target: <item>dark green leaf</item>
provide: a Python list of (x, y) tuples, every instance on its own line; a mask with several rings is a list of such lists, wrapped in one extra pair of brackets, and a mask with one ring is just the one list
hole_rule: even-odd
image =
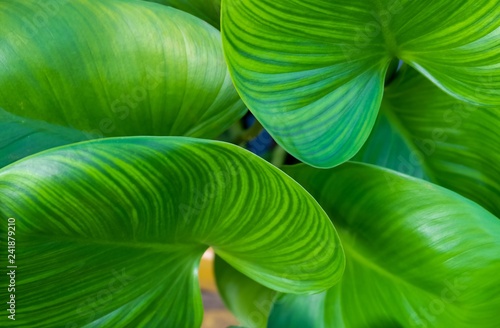
[(87, 139), (97, 138), (97, 135), (86, 134), (80, 131), (73, 129), (55, 125), (42, 121), (32, 120), (11, 114), (0, 108), (0, 168), (19, 159), (38, 152), (54, 147), (72, 143)]

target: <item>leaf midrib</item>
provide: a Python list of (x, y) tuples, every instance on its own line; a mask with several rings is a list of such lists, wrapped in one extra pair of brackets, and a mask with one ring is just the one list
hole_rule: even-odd
[[(390, 54), (396, 57), (397, 57), (397, 53), (398, 51), (397, 47), (397, 43), (393, 33), (391, 31), (387, 25), (383, 24), (379, 24), (379, 25), (381, 29), (383, 38), (384, 38), (385, 44)], [(376, 11), (379, 16), (383, 10), (387, 10), (387, 6), (384, 6), (384, 5), (381, 0), (373, 0), (374, 6)]]
[(355, 247), (352, 247), (349, 241), (349, 237), (346, 238), (345, 233), (343, 233), (341, 229), (337, 229), (338, 232), (342, 241), (342, 245), (346, 254), (346, 259), (351, 259), (355, 262), (362, 266), (364, 266), (371, 270), (376, 272), (382, 276), (401, 285), (405, 285), (418, 290), (422, 292), (426, 295), (432, 298), (438, 297), (439, 295), (432, 293), (432, 292), (410, 282), (405, 280), (384, 268), (380, 266), (376, 263), (371, 261), (365, 257), (360, 253), (356, 251)]

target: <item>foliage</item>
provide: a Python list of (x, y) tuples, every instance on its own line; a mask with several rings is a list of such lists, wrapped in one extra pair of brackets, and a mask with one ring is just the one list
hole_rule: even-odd
[[(340, 283), (324, 293), (310, 296), (282, 295), (275, 301), (276, 296), (248, 279), (242, 279), (237, 271), (225, 268), (226, 273), (217, 280), (227, 303), (240, 305), (234, 310), (250, 326), (261, 326), (270, 312), (269, 327), (468, 327), (476, 326), (491, 327), (497, 326), (497, 312), (500, 305), (500, 286), (494, 277), (500, 262), (500, 226), (497, 218), (478, 205), (448, 190), (433, 184), (383, 169), (360, 163), (347, 163), (335, 169), (320, 170), (302, 165), (285, 167), (284, 171), (303, 185), (318, 201), (327, 212), (339, 233), (347, 260), (346, 270)], [(241, 289), (260, 291), (257, 295), (237, 293), (230, 289)]]
[[(211, 246), (217, 254), (215, 273), (220, 293), (229, 308), (246, 327), (498, 327), (497, 312), (500, 307), (500, 173), (500, 8), (496, 1), (324, 0), (109, 0), (0, 0), (0, 104), (0, 256), (15, 265), (15, 278), (4, 275), (2, 286), (0, 297), (4, 301), (15, 295), (15, 321), (3, 313), (0, 326), (39, 327), (200, 327), (203, 314), (197, 271), (202, 253)], [(271, 164), (238, 146), (259, 134), (260, 123), (281, 146)], [(246, 114), (246, 105), (259, 121), (243, 132), (238, 122)], [(281, 165), (286, 151), (303, 164)], [(227, 139), (236, 145), (208, 139)]]
[[(1, 216), (17, 218), (16, 238), (18, 271), (30, 273), (18, 277), (18, 316), (24, 318), (8, 326), (52, 327), (66, 321), (81, 326), (88, 324), (103, 326), (200, 326), (202, 314), (200, 293), (196, 276), (199, 259), (209, 245), (232, 265), (262, 284), (280, 291), (301, 293), (325, 290), (338, 281), (344, 268), (343, 252), (333, 227), (325, 213), (312, 197), (292, 179), (260, 158), (236, 146), (219, 142), (177, 137), (135, 137), (78, 143), (36, 154), (6, 167), (0, 172)], [(0, 293), (3, 299), (9, 298), (5, 288)], [(254, 193), (273, 197), (254, 197)], [(6, 247), (1, 253), (6, 259)]]
[(485, 0), (477, 1), (345, 0), (338, 1), (320, 0), (241, 0), (225, 2), (222, 11), (223, 33), (225, 52), (234, 82), (246, 104), (279, 143), (298, 159), (317, 167), (332, 167), (349, 159), (359, 150), (367, 138), (375, 122), (384, 91), (384, 82), (391, 60), (397, 57), (415, 68), (448, 93), (460, 99), (483, 105), (500, 105), (500, 68), (498, 64), (500, 8), (496, 1)]
[[(0, 20), (10, 29), (3, 29), (0, 34), (3, 69), (0, 74), (0, 101), (2, 129), (0, 149), (3, 165), (46, 148), (93, 138), (138, 135), (181, 135), (205, 138), (215, 138), (245, 113), (245, 108), (233, 87), (223, 58), (219, 31), (189, 14), (164, 6), (131, 0), (89, 1), (65, 1), (49, 5), (37, 0), (15, 1), (0, 1)], [(69, 135), (66, 140), (57, 136), (61, 134)]]
[(489, 108), (470, 105), (447, 95), (416, 71), (404, 66), (399, 75), (386, 89), (379, 118), (369, 138), (363, 147), (353, 159), (386, 167), (410, 175), (428, 180), (455, 191), (473, 200), (500, 218), (500, 140), (498, 130), (500, 123), (499, 107)]

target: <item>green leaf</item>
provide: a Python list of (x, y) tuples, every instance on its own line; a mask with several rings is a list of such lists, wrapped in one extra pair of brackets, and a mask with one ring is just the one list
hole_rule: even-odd
[(409, 67), (403, 67), (398, 76), (386, 90), (379, 118), (368, 140), (361, 150), (353, 159), (386, 167), (411, 175), (429, 180), (459, 193), (483, 206), (498, 217), (500, 217), (500, 156), (500, 139), (498, 131), (500, 124), (500, 106), (495, 108), (473, 106), (447, 95), (417, 72)]
[(489, 105), (500, 105), (500, 64), (498, 58), (500, 47), (500, 8), (496, 1), (486, 0), (475, 1), (459, 0), (427, 1), (393, 0), (341, 0), (333, 2), (329, 0), (241, 0), (222, 2), (222, 31), (225, 54), (235, 86), (249, 108), (282, 146), (297, 158), (311, 165), (322, 167), (333, 167), (352, 157), (361, 147), (374, 125), (382, 97), (385, 74), (391, 60), (399, 58), (417, 69), (442, 89), (456, 97), (474, 103)]
[(19, 159), (38, 152), (51, 148), (84, 140), (99, 137), (96, 135), (89, 135), (77, 130), (47, 123), (43, 121), (32, 120), (11, 114), (0, 108), (0, 167), (5, 166)]
[[(35, 0), (17, 1), (0, 1), (0, 20), (5, 28), (0, 31), (0, 107), (23, 120), (52, 124), (58, 129), (68, 128), (84, 132), (90, 136), (106, 137), (138, 135), (180, 135), (208, 138), (216, 137), (245, 113), (245, 108), (234, 89), (223, 57), (220, 34), (217, 30), (199, 19), (173, 8), (146, 2), (124, 0), (94, 1), (85, 0), (44, 2)], [(18, 132), (11, 126), (16, 140), (26, 134), (25, 129)], [(40, 129), (35, 127), (33, 133)]]
[(219, 29), (220, 27), (220, 14), (221, 0), (145, 0), (147, 1), (154, 2), (173, 7), (189, 13), (200, 18), (209, 23), (215, 27)]
[[(303, 166), (290, 167), (284, 170), (302, 184), (315, 197), (330, 216), (339, 232), (346, 253), (347, 265), (341, 283), (327, 291), (321, 304), (325, 315), (313, 319), (315, 327), (496, 327), (498, 323), (498, 310), (500, 306), (500, 282), (497, 277), (500, 269), (500, 221), (480, 206), (448, 190), (433, 184), (372, 166), (356, 163), (349, 163), (334, 170), (317, 170)], [(289, 311), (299, 311), (307, 300), (295, 298), (294, 302), (280, 304), (271, 316), (270, 321), (283, 319)], [(295, 327), (292, 322), (286, 327)]]
[(237, 317), (240, 323), (247, 327), (267, 327), (268, 317), (274, 303), (277, 293), (276, 291), (259, 284), (239, 272), (219, 257), (215, 257), (214, 268), (216, 281), (220, 295), (228, 309)]
[[(361, 163), (347, 163), (332, 170), (319, 170), (303, 165), (285, 167), (284, 171), (301, 183), (318, 201), (330, 216), (340, 236), (346, 255), (346, 270), (340, 282), (326, 292), (310, 296), (283, 294), (276, 297), (267, 327), (277, 328), (376, 327), (382, 328), (395, 327), (497, 327), (500, 304), (500, 282), (498, 276), (500, 268), (500, 221), (481, 207), (453, 192), (433, 184), (388, 170)], [(246, 282), (243, 278), (219, 280), (219, 289), (233, 289), (228, 302), (242, 302), (243, 294), (238, 294), (235, 287), (224, 285), (227, 280)], [(247, 278), (247, 285), (241, 288), (258, 290), (257, 283)], [(238, 274), (233, 270), (230, 274)]]
[[(344, 266), (343, 252), (332, 224), (322, 209), (303, 188), (281, 171), (254, 155), (236, 146), (220, 142), (180, 137), (134, 137), (130, 138), (109, 138), (55, 148), (23, 159), (0, 170), (0, 237), (3, 246), (7, 243), (7, 218), (15, 218), (16, 321), (8, 320), (6, 314), (1, 317), (3, 325), (23, 327), (81, 327), (195, 327), (201, 324), (202, 308), (197, 276), (198, 261), (208, 246), (212, 246), (216, 253), (237, 269), (265, 286), (284, 292), (299, 293), (319, 292), (330, 287), (340, 279)], [(0, 295), (1, 300), (8, 300), (7, 288), (1, 288)], [(1, 259), (6, 259), (7, 247), (1, 247)], [(5, 273), (0, 279), (2, 286), (8, 286)]]

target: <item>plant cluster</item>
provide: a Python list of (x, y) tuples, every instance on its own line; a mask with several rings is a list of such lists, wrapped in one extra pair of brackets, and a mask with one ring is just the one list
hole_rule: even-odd
[[(500, 6), (497, 0), (227, 0), (53, 0), (0, 0), (0, 249), (3, 271), (0, 287), (1, 327), (200, 327), (203, 309), (197, 273), (201, 256), (211, 246), (216, 253), (215, 274), (220, 294), (244, 327), (310, 328), (417, 327), (500, 327), (500, 91)], [(269, 155), (258, 156), (245, 149), (263, 127), (277, 144)], [(241, 128), (241, 119), (250, 115), (259, 120), (246, 130)]]

